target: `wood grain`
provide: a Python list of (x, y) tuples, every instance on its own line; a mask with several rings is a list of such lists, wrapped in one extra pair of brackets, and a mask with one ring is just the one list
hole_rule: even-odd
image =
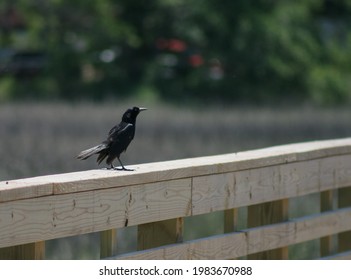
[(246, 233), (240, 232), (238, 233), (224, 234), (192, 241), (188, 241), (180, 244), (163, 246), (158, 248), (135, 252), (113, 257), (109, 259), (155, 259), (164, 260), (175, 259), (190, 260), (213, 259), (221, 259), (234, 258), (248, 254), (247, 253)]
[(213, 236), (213, 237), (199, 239), (185, 242), (181, 244), (169, 245), (148, 250), (119, 255), (111, 258), (114, 259), (230, 259), (279, 248), (302, 242), (345, 231), (351, 230), (351, 207), (296, 219), (286, 222), (270, 225), (253, 228), (237, 232)]
[(4, 203), (0, 203), (0, 248), (10, 246), (38, 241), (83, 234), (134, 225), (191, 215), (191, 202), (190, 179), (180, 179), (172, 181), (110, 189), (105, 189), (76, 193), (35, 198)]
[(305, 195), (316, 192), (335, 189), (351, 185), (351, 154), (331, 157), (278, 165), (234, 172), (201, 176), (193, 178), (192, 192), (193, 210), (193, 215), (208, 213), (227, 209), (253, 205), (266, 202)]
[(335, 156), (342, 155), (351, 154), (351, 138), (329, 140), (292, 144), (238, 153), (195, 158), (186, 159), (163, 162), (144, 164), (133, 166), (135, 172), (117, 172), (103, 169), (52, 175), (0, 182), (0, 202), (4, 202), (8, 201), (60, 194), (79, 192), (104, 188), (111, 188), (130, 185), (137, 185), (156, 182), (214, 174), (232, 172), (271, 166)]
[[(114, 236), (116, 229), (128, 226), (151, 224), (144, 233), (154, 232), (153, 237), (147, 240), (145, 248), (155, 245), (155, 229), (171, 229), (177, 240), (181, 228), (178, 223), (167, 224), (165, 220), (182, 221), (183, 217), (225, 210), (224, 217), (227, 224), (224, 226), (225, 234), (203, 239), (165, 246), (157, 249), (145, 250), (128, 256), (138, 256), (162, 258), (204, 259), (211, 258), (219, 259), (232, 258), (274, 249), (316, 238), (338, 234), (340, 250), (349, 250), (351, 223), (349, 198), (351, 182), (351, 138), (294, 144), (238, 153), (138, 165), (135, 172), (118, 172), (107, 170), (94, 170), (0, 182), (0, 248), (25, 244), (26, 248), (33, 248), (26, 244), (34, 243), (38, 244), (42, 241), (93, 232), (106, 231), (101, 243), (107, 251), (103, 255), (111, 255), (115, 251)], [(287, 199), (312, 193), (329, 192), (339, 190), (339, 207), (347, 207), (342, 209), (288, 222), (277, 221), (275, 225), (263, 225), (240, 232), (230, 232), (235, 230), (237, 208)]]

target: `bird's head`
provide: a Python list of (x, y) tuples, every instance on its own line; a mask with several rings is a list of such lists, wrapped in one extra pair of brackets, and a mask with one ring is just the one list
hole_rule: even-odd
[(129, 109), (123, 114), (122, 121), (129, 123), (135, 124), (136, 119), (138, 115), (141, 111), (147, 110), (147, 108), (138, 107), (134, 107)]

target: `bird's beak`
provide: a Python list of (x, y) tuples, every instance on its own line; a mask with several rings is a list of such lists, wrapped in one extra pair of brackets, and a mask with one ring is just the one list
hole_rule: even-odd
[(148, 109), (146, 108), (141, 107), (140, 109), (139, 107), (139, 111), (144, 111)]

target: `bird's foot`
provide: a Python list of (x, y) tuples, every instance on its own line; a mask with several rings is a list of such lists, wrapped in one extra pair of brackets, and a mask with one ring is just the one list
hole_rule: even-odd
[(136, 169), (128, 169), (123, 166), (121, 167), (116, 167), (113, 165), (112, 165), (109, 167), (105, 169), (110, 170), (127, 171), (133, 171)]
[(135, 171), (135, 169), (128, 169), (124, 167), (114, 167), (114, 170), (123, 171)]

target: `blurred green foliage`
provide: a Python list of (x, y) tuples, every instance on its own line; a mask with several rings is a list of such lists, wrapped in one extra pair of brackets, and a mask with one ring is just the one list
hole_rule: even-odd
[(132, 0), (45, 0), (5, 0), (0, 2), (0, 51), (7, 49), (18, 51), (35, 51), (45, 53), (45, 63), (37, 75), (19, 75), (11, 70), (10, 64), (0, 57), (0, 101), (27, 97), (101, 100), (110, 97), (140, 96), (151, 99), (235, 102), (305, 101), (324, 104), (351, 102), (351, 2), (347, 0), (239, 0), (235, 1), (159, 0), (142, 1)]

